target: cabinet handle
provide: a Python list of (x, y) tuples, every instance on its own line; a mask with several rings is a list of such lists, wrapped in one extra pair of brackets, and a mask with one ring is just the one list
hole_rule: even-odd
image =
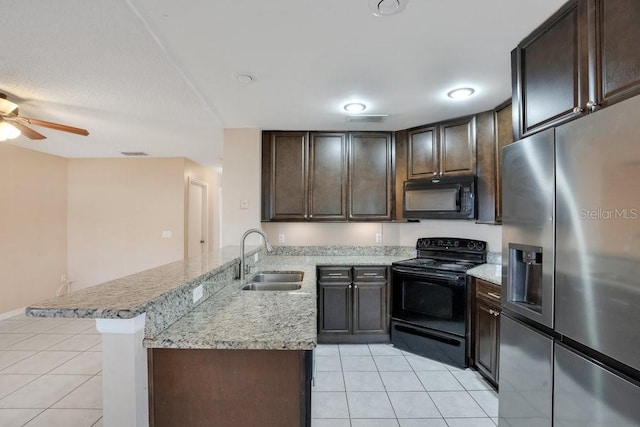
[(593, 112), (597, 109), (598, 105), (595, 101), (591, 101), (591, 100), (587, 102), (586, 107), (592, 112)]
[(378, 276), (378, 273), (370, 272), (366, 272), (362, 274), (365, 276)]
[(354, 285), (354, 288), (357, 289), (358, 289), (358, 285)]
[(490, 309), (489, 308), (489, 313), (494, 316), (496, 317), (500, 315), (500, 312), (496, 310)]
[(351, 289), (352, 287), (351, 283), (349, 286), (348, 284), (348, 288)]
[(501, 298), (501, 296), (495, 293), (491, 292), (487, 292), (487, 295), (495, 299), (500, 300)]
[(329, 273), (328, 276), (333, 277), (341, 277), (344, 275), (341, 273)]
[(573, 109), (573, 113), (575, 114), (579, 114), (584, 112), (584, 108), (580, 107), (574, 107)]

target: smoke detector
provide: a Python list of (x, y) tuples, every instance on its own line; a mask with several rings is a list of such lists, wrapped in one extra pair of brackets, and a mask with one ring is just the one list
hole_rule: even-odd
[(401, 12), (406, 6), (408, 0), (369, 0), (369, 8), (375, 16), (388, 16), (397, 14)]

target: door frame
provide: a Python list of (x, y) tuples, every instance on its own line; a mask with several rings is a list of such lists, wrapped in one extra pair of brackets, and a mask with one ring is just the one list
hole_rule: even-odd
[(205, 243), (205, 251), (206, 253), (209, 246), (208, 213), (209, 196), (208, 198), (208, 184), (205, 182), (190, 176), (188, 178), (186, 201), (185, 234), (185, 245), (184, 247), (185, 259), (191, 256), (189, 253), (189, 223), (190, 191), (191, 185), (196, 185), (202, 187), (202, 208), (201, 217), (202, 223), (201, 228)]

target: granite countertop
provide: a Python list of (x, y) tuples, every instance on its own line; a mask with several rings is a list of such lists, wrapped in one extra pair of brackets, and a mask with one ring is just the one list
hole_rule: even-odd
[(393, 256), (368, 256), (364, 255), (330, 256), (265, 256), (258, 266), (257, 271), (304, 271), (304, 276), (301, 289), (296, 291), (240, 291), (243, 283), (238, 280), (229, 282), (226, 287), (155, 337), (145, 338), (144, 345), (149, 348), (219, 349), (270, 349), (311, 350), (315, 346), (317, 338), (317, 328), (316, 265), (389, 265), (393, 262), (407, 258), (406, 253)]
[(467, 269), (467, 274), (474, 277), (482, 279), (495, 284), (501, 286), (502, 280), (502, 264), (494, 264), (486, 263), (468, 270)]
[[(67, 317), (121, 319), (132, 318), (147, 311), (149, 304), (189, 283), (194, 284), (210, 280), (215, 273), (239, 262), (240, 246), (230, 246), (210, 253), (203, 257), (195, 257), (167, 264), (88, 288), (78, 290), (68, 295), (50, 299), (29, 306), (26, 310), (27, 315), (37, 317)], [(253, 246), (247, 250), (248, 256), (258, 251), (258, 247)]]

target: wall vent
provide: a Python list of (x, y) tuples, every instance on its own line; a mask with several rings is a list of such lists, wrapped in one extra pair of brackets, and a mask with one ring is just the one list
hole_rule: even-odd
[(364, 115), (361, 114), (357, 115), (346, 115), (346, 122), (363, 123), (379, 123), (383, 122), (388, 115)]
[(145, 152), (137, 151), (139, 152), (133, 151), (131, 152), (121, 152), (122, 155), (127, 156), (133, 156), (131, 157), (140, 156), (147, 156), (149, 155)]

